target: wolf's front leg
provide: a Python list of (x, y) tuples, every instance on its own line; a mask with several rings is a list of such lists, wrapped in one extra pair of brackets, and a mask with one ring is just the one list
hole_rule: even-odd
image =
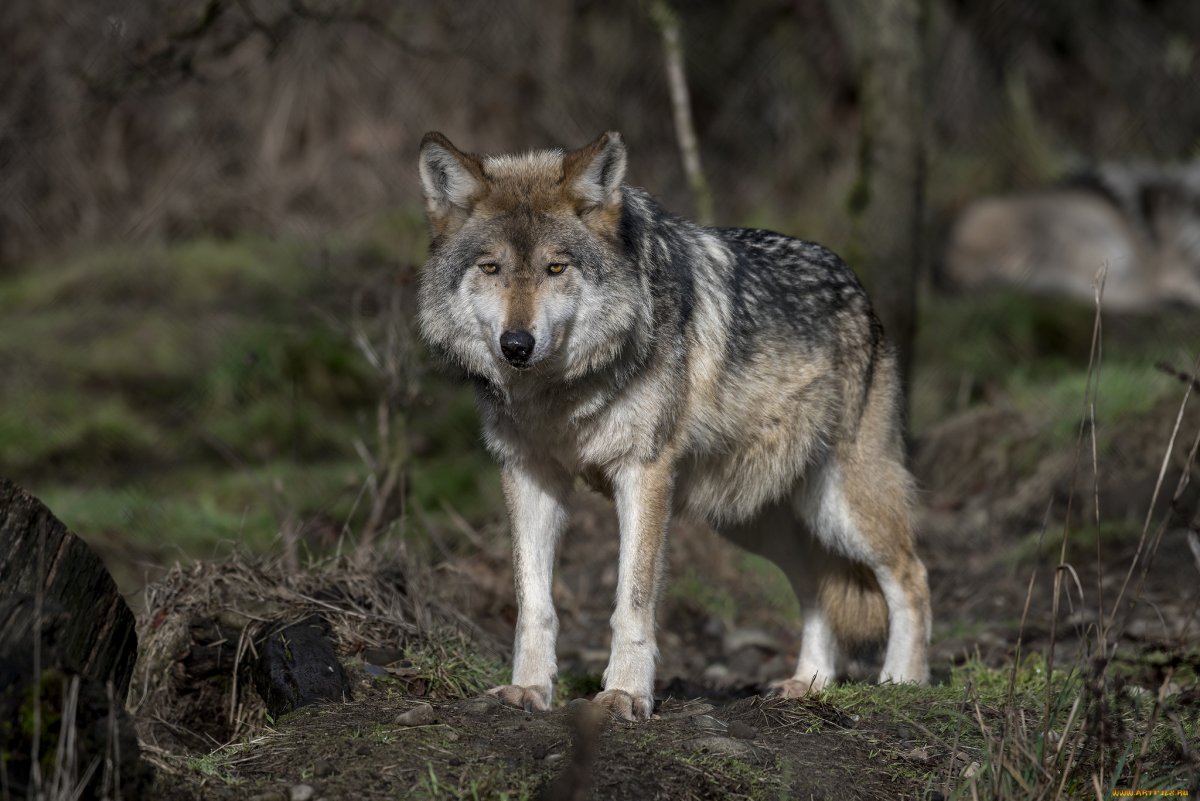
[(509, 467), (502, 472), (503, 487), (509, 512), (512, 532), (514, 571), (518, 610), (515, 638), (512, 684), (493, 688), (489, 693), (514, 706), (522, 707), (528, 711), (549, 709), (556, 670), (556, 641), (558, 622), (552, 599), (552, 585), (556, 546), (567, 519), (566, 501), (571, 487), (559, 477), (532, 472), (522, 467)]
[(665, 459), (659, 463), (625, 469), (616, 476), (613, 487), (620, 524), (620, 550), (618, 583), (615, 609), (612, 619), (612, 651), (604, 676), (604, 689), (594, 701), (627, 720), (647, 719), (653, 710), (653, 689), (656, 657), (655, 606), (663, 567), (674, 471)]

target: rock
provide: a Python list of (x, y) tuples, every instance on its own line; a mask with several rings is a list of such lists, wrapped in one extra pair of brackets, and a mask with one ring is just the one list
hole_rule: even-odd
[(752, 740), (756, 738), (758, 733), (756, 729), (740, 721), (734, 721), (728, 725), (727, 734), (732, 737), (745, 740)]
[(917, 747), (904, 754), (904, 758), (914, 761), (923, 763), (927, 763), (931, 761), (931, 757), (927, 749), (923, 747)]
[(273, 630), (259, 645), (259, 659), (253, 670), (254, 685), (273, 716), (278, 717), (301, 707), (320, 701), (341, 701), (351, 697), (350, 685), (328, 637), (326, 624), (316, 615), (301, 622)]
[(706, 667), (702, 674), (703, 681), (710, 686), (721, 687), (729, 683), (731, 679), (731, 673), (728, 667), (720, 663), (714, 663)]
[(289, 801), (311, 801), (315, 798), (316, 792), (312, 786), (305, 784), (296, 784), (291, 787), (289, 791)]
[(395, 721), (398, 725), (407, 726), (419, 726), (432, 724), (436, 718), (435, 712), (431, 705), (424, 703), (418, 703), (417, 705), (396, 717)]
[(475, 716), (485, 714), (502, 706), (502, 702), (494, 696), (488, 695), (473, 698), (457, 703), (456, 708), (466, 714)]
[(547, 765), (554, 765), (561, 761), (564, 757), (563, 753), (559, 752), (547, 754), (544, 761)]
[(326, 778), (335, 774), (337, 770), (333, 763), (328, 760), (321, 759), (315, 762), (313, 768), (313, 776), (317, 778)]
[(386, 666), (403, 661), (404, 651), (398, 648), (385, 647), (383, 648), (369, 648), (363, 651), (362, 656), (364, 663), (377, 666)]

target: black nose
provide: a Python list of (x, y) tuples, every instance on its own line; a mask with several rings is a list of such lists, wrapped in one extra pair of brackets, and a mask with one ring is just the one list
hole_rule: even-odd
[(502, 353), (509, 362), (515, 366), (519, 366), (527, 362), (534, 349), (535, 340), (530, 332), (523, 330), (505, 331), (500, 337), (500, 345)]

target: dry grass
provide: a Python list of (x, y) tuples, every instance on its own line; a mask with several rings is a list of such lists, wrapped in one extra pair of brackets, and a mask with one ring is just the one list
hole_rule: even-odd
[[(1053, 581), (1053, 608), (1041, 715), (1031, 715), (1028, 707), (1017, 700), (1015, 690), (1021, 658), (1021, 638), (1009, 674), (1008, 690), (998, 722), (985, 717), (977, 689), (968, 686), (963, 708), (971, 712), (988, 749), (983, 763), (960, 773), (961, 783), (948, 776), (944, 788), (955, 799), (1030, 799), (1095, 798), (1102, 801), (1122, 789), (1183, 790), (1200, 781), (1200, 766), (1180, 718), (1168, 710), (1166, 700), (1173, 675), (1170, 667), (1153, 699), (1144, 699), (1112, 671), (1115, 655), (1130, 644), (1124, 639), (1126, 625), (1139, 599), (1174, 508), (1187, 486), (1200, 446), (1200, 429), (1186, 453), (1183, 468), (1169, 504), (1160, 504), (1165, 476), (1175, 455), (1185, 411), (1200, 368), (1199, 355), (1185, 388), (1175, 423), (1165, 444), (1158, 479), (1148, 505), (1138, 545), (1116, 597), (1106, 606), (1101, 570), (1097, 570), (1094, 621), (1089, 625), (1086, 647), (1069, 667), (1055, 671), (1055, 647), (1062, 600), (1073, 610), (1087, 599), (1071, 559), (1089, 558), (1088, 554), (1068, 554), (1075, 498), (1073, 489), (1069, 496)], [(1086, 452), (1091, 456), (1092, 477), (1098, 476), (1096, 403), (1102, 359), (1102, 298), (1105, 269), (1097, 275), (1095, 318), (1085, 394), (1076, 441), (1073, 470), (1077, 475)], [(1145, 769), (1153, 738), (1174, 738), (1185, 762), (1191, 761), (1191, 778), (1150, 776)], [(1082, 526), (1094, 525), (1097, 567), (1103, 563), (1099, 484), (1097, 478)], [(1036, 585), (1034, 573), (1029, 582), (1021, 625), (1022, 637)]]

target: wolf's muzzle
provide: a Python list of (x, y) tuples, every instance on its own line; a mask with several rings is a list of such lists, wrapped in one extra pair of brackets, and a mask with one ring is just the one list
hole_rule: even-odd
[(524, 330), (505, 331), (500, 337), (500, 347), (503, 354), (510, 364), (516, 367), (522, 367), (526, 365), (534, 350), (535, 340), (531, 333)]

